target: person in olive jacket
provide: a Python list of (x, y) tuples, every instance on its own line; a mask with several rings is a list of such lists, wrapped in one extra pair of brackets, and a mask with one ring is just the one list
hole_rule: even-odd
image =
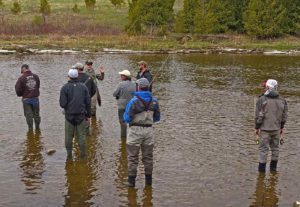
[(24, 63), (21, 67), (21, 74), (22, 74), (17, 81), (15, 85), (15, 89), (17, 96), (22, 97), (22, 101), (23, 105), (24, 113), (29, 130), (33, 130), (33, 122), (34, 120), (36, 130), (39, 130), (40, 126), (41, 119), (40, 114), (40, 107), (39, 100), (40, 90), (39, 92), (40, 84), (40, 80), (38, 76), (39, 75), (33, 74), (30, 70), (29, 65), (25, 64)]
[(70, 69), (68, 73), (69, 81), (62, 88), (60, 92), (60, 106), (64, 109), (65, 117), (65, 145), (67, 152), (68, 159), (72, 157), (73, 140), (75, 133), (79, 141), (80, 152), (80, 156), (83, 157), (86, 155), (86, 122), (90, 122), (91, 98), (88, 90), (86, 86), (82, 83), (77, 80), (78, 76), (78, 71), (75, 69)]

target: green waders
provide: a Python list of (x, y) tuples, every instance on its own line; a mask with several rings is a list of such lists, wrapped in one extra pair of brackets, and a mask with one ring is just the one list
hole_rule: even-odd
[(35, 128), (37, 129), (41, 128), (40, 127), (41, 118), (39, 114), (40, 109), (39, 108), (39, 104), (35, 105), (29, 104), (23, 102), (24, 115), (26, 119), (27, 124), (29, 129), (32, 130), (33, 128), (33, 120), (35, 123)]
[(84, 119), (79, 125), (72, 125), (69, 121), (65, 120), (65, 145), (67, 152), (67, 156), (70, 157), (72, 156), (73, 143), (73, 139), (76, 133), (76, 136), (78, 139), (80, 150), (80, 156), (83, 157), (86, 155), (86, 124)]

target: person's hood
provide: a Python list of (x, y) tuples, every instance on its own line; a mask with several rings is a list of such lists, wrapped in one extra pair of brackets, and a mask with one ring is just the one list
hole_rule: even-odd
[(267, 94), (266, 95), (267, 97), (274, 98), (278, 97), (279, 95), (277, 91), (271, 91)]
[(149, 91), (136, 91), (138, 92), (134, 92), (132, 93), (136, 96), (142, 97), (141, 98), (147, 102), (150, 101), (152, 97), (152, 93)]

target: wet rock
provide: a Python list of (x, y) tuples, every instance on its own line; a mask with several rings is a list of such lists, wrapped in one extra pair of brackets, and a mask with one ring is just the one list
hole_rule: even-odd
[(266, 55), (270, 55), (283, 54), (288, 54), (290, 53), (286, 51), (282, 51), (275, 50), (271, 51), (267, 51), (263, 53)]
[(54, 149), (50, 149), (48, 150), (47, 151), (47, 155), (51, 155), (55, 153), (57, 151)]
[(9, 54), (13, 54), (17, 52), (16, 50), (4, 50), (0, 49), (0, 54), (6, 55)]

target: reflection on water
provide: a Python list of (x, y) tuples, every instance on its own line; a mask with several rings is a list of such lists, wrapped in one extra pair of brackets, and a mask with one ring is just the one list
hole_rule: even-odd
[(22, 170), (21, 181), (25, 184), (27, 193), (37, 193), (36, 191), (37, 189), (41, 189), (42, 185), (44, 182), (42, 178), (43, 178), (44, 168), (45, 167), (43, 155), (42, 156), (43, 145), (41, 141), (41, 135), (40, 131), (32, 132), (34, 131), (30, 130), (27, 133), (27, 137), (25, 143), (25, 148), (23, 152), (22, 151), (23, 156), (21, 161), (20, 163), (20, 167)]
[(128, 206), (133, 207), (141, 206), (146, 207), (151, 207), (153, 206), (152, 199), (153, 199), (152, 192), (152, 187), (150, 186), (145, 186), (143, 190), (142, 199), (142, 201), (140, 202), (138, 202), (138, 189), (134, 188), (128, 188), (128, 193), (127, 195), (128, 199)]
[(87, 157), (82, 159), (77, 156), (77, 159), (67, 159), (65, 166), (65, 170), (67, 193), (64, 197), (65, 197), (65, 206), (79, 206), (86, 207), (90, 206), (94, 204), (91, 200), (94, 196), (94, 192), (97, 190), (97, 186), (94, 185), (95, 180), (99, 179), (97, 170), (99, 162), (96, 155), (98, 150), (97, 137), (100, 133), (101, 121), (97, 122), (96, 116), (91, 119), (91, 135), (86, 137), (87, 141)]
[[(226, 55), (202, 55), (198, 54), (180, 55), (142, 55), (93, 54), (89, 55), (71, 55), (0, 56), (0, 86), (1, 92), (0, 107), (0, 137), (0, 206), (44, 206), (46, 202), (50, 206), (153, 206), (199, 206), (203, 207), (220, 206), (241, 206), (260, 205), (268, 203), (280, 206), (290, 206), (295, 200), (299, 200), (300, 185), (298, 181), (300, 166), (299, 136), (300, 130), (300, 56)], [(126, 145), (120, 142), (119, 136), (120, 132), (117, 113), (117, 104), (112, 95), (114, 88), (119, 82), (119, 71), (129, 69), (132, 74), (136, 75), (138, 69), (136, 63), (139, 59), (147, 61), (152, 72), (156, 77), (153, 90), (160, 102), (162, 117), (161, 122), (154, 126), (155, 147), (154, 152), (154, 173), (153, 188), (145, 188), (143, 172), (138, 174), (136, 189), (127, 189), (127, 168)], [(74, 159), (66, 162), (66, 152), (64, 146), (64, 120), (58, 102), (60, 89), (66, 81), (68, 68), (78, 62), (94, 58), (95, 66), (102, 65), (107, 69), (105, 80), (99, 83), (103, 104), (97, 111), (97, 118), (91, 119), (91, 132), (87, 139), (87, 158), (82, 160), (78, 158), (78, 149), (75, 148)], [(270, 77), (279, 80), (279, 92), (287, 99), (289, 106), (289, 116), (285, 131), (286, 143), (280, 147), (280, 162), (279, 171), (281, 176), (268, 175), (264, 178), (257, 178), (257, 159), (258, 149), (254, 142), (253, 123), (254, 100), (261, 92), (260, 82)], [(19, 66), (23, 63), (28, 63), (41, 80), (41, 115), (44, 121), (41, 126), (43, 138), (40, 134), (32, 134), (25, 138), (23, 134), (27, 127), (24, 119), (21, 101), (15, 96), (14, 85), (20, 74)], [(55, 148), (56, 153), (50, 156), (44, 154), (45, 149)], [(144, 166), (140, 165), (138, 170), (142, 172)]]
[(256, 186), (256, 188), (252, 198), (251, 198), (253, 201), (250, 207), (273, 207), (278, 206), (278, 202), (279, 202), (277, 187), (278, 179), (278, 174), (276, 173), (270, 173), (269, 177), (264, 173), (259, 173), (257, 177)]

